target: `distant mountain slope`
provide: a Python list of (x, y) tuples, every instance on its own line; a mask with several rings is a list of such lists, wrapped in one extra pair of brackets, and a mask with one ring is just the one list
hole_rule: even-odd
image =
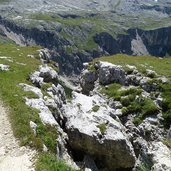
[(152, 8), (153, 9), (154, 7), (154, 10), (159, 11), (160, 7), (162, 12), (162, 8), (165, 8), (171, 6), (171, 3), (167, 0), (157, 0), (159, 1), (153, 0), (77, 0), (73, 1), (67, 0), (31, 0), (27, 1), (23, 0), (12, 0), (14, 1), (6, 0), (2, 0), (0, 1), (3, 5), (0, 8), (2, 9), (13, 10), (13, 12), (22, 12), (26, 13), (35, 12), (45, 12), (74, 11), (98, 12), (103, 11), (116, 11), (114, 10), (120, 11), (124, 13), (131, 12), (139, 12), (143, 9), (148, 10)]

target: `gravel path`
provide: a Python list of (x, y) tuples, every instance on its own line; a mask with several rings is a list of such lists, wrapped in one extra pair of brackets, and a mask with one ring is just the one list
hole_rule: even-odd
[(0, 171), (34, 171), (33, 164), (33, 156), (35, 156), (35, 151), (30, 150), (25, 147), (21, 147), (19, 146), (17, 141), (14, 136), (11, 127), (10, 122), (9, 122), (7, 113), (4, 108), (2, 103), (0, 101)]

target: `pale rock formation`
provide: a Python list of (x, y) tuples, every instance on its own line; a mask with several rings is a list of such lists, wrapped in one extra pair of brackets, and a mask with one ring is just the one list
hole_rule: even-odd
[(55, 125), (53, 126), (57, 125), (56, 126), (58, 125), (57, 121), (56, 121), (48, 107), (45, 105), (45, 101), (44, 100), (40, 98), (41, 99), (31, 99), (25, 98), (26, 102), (27, 105), (38, 110), (39, 110), (39, 116), (41, 120), (44, 124)]
[(43, 95), (40, 89), (36, 87), (26, 84), (22, 83), (20, 83), (19, 86), (21, 86), (24, 90), (24, 91), (28, 92), (32, 92), (40, 98), (44, 97), (43, 96)]
[(0, 64), (0, 70), (4, 71), (8, 71), (9, 70), (9, 66), (8, 65)]
[(66, 130), (70, 141), (69, 142), (70, 145), (74, 150), (83, 151), (99, 160), (103, 158), (104, 165), (110, 170), (121, 168), (132, 168), (135, 163), (135, 155), (132, 146), (127, 137), (125, 132), (125, 128), (117, 121), (110, 116), (115, 110), (110, 109), (102, 98), (97, 95), (90, 97), (74, 92), (73, 97), (72, 103), (64, 106), (64, 116), (66, 119)]

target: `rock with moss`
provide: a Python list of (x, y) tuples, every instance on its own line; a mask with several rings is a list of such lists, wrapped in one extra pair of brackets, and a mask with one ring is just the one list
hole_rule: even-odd
[[(110, 108), (106, 103), (104, 99), (97, 95), (91, 97), (81, 94), (74, 92), (73, 95), (73, 99), (70, 104), (64, 105), (64, 115), (66, 122), (66, 130), (70, 141), (68, 142), (74, 151), (81, 151), (89, 155), (95, 160), (103, 163), (103, 167), (108, 170), (121, 169), (129, 169), (133, 167), (135, 163), (135, 155), (131, 144), (127, 137), (124, 126), (120, 122), (115, 115), (116, 120), (111, 117), (110, 115), (114, 114), (115, 111)], [(95, 106), (99, 106), (97, 111), (93, 111), (92, 108)], [(102, 166), (96, 166), (100, 168)]]

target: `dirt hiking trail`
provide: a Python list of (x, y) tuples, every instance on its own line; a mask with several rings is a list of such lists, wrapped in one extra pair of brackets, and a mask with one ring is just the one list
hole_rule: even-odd
[(11, 127), (8, 117), (8, 115), (4, 107), (2, 102), (0, 100), (0, 171), (34, 171), (33, 164), (33, 158), (35, 155), (35, 151), (33, 151), (25, 147), (21, 147), (19, 146), (17, 141), (14, 136)]

